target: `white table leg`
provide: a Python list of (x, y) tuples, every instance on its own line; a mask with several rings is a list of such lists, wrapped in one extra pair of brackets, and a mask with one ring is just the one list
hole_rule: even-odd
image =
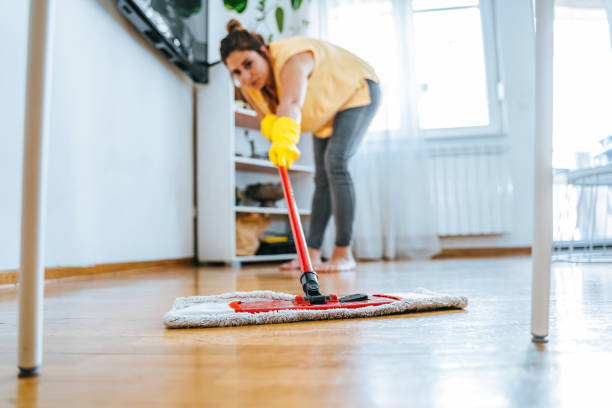
[(533, 265), (531, 331), (534, 342), (547, 342), (549, 327), (549, 314), (553, 220), (552, 211), (553, 207), (552, 202), (553, 175), (552, 170), (552, 133), (553, 63), (553, 40), (554, 0), (536, 0), (536, 73), (535, 118), (536, 122), (535, 145), (534, 214), (534, 227), (532, 255)]
[(44, 266), (45, 215), (46, 205), (46, 149), (49, 118), (49, 91), (51, 60), (52, 0), (30, 0), (30, 8), (26, 96), (22, 204), (21, 257), (19, 280), (19, 329), (18, 364), (20, 377), (30, 377), (38, 374), (42, 361), (42, 329)]

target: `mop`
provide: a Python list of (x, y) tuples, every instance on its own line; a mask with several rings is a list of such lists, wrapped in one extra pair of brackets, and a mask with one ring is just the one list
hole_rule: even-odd
[(164, 317), (164, 323), (167, 328), (188, 328), (221, 327), (305, 321), (371, 317), (412, 312), (420, 312), (449, 309), (464, 309), (467, 305), (467, 298), (436, 293), (420, 288), (411, 292), (392, 294), (352, 294), (340, 297), (334, 294), (325, 295), (321, 293), (316, 273), (312, 267), (286, 167), (278, 167), (289, 212), (290, 222), (302, 274), (300, 278), (304, 295), (294, 295), (269, 291), (236, 292), (210, 296), (201, 296), (181, 297), (176, 299), (171, 310)]

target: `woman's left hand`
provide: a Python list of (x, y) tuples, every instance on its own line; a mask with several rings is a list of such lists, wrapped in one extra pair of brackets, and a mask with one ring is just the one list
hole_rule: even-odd
[(281, 117), (276, 119), (272, 128), (272, 133), (271, 137), (272, 145), (269, 151), (269, 158), (272, 163), (279, 167), (284, 167), (288, 168), (299, 158), (300, 152), (297, 146), (300, 134), (300, 125), (294, 120), (288, 117)]
[(269, 158), (271, 162), (275, 165), (279, 167), (284, 167), (288, 168), (299, 158), (300, 152), (295, 144), (287, 143), (282, 141), (278, 141), (280, 142), (273, 143), (269, 151)]

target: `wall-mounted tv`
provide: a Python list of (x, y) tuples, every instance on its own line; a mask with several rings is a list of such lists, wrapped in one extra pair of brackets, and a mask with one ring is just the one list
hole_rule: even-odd
[(208, 23), (207, 9), (208, 10), (207, 0), (118, 0), (117, 4), (120, 11), (154, 48), (175, 65), (190, 76), (195, 82), (208, 83), (207, 41)]

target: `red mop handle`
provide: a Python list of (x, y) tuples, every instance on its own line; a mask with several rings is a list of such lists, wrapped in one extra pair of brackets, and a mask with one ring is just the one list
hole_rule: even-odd
[(279, 167), (279, 171), (282, 181), (283, 189), (289, 212), (289, 216), (294, 239), (300, 263), (302, 273), (309, 271), (313, 271), (313, 269), (309, 256), (300, 220), (295, 201), (288, 174), (288, 171), (286, 167)]

